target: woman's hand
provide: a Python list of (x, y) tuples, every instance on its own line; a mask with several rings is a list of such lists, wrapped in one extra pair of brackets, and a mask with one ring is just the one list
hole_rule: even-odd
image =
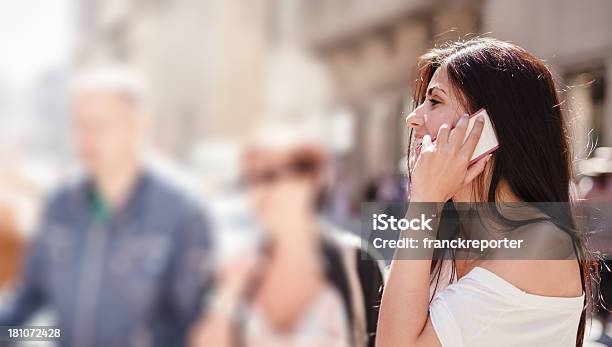
[(480, 115), (465, 142), (464, 140), (469, 120), (468, 116), (464, 114), (458, 122), (456, 127), (451, 130), (449, 125), (445, 124), (440, 127), (435, 144), (429, 135), (424, 136), (420, 155), (415, 164), (412, 176), (410, 191), (411, 201), (418, 202), (445, 202), (464, 186), (469, 183), (483, 171), (490, 155), (483, 158), (469, 167), (469, 162), (477, 144), (484, 126), (484, 119)]
[(255, 256), (247, 255), (247, 256), (234, 259), (227, 264), (221, 267), (217, 275), (217, 283), (216, 293), (212, 298), (206, 311), (190, 328), (188, 336), (188, 347), (195, 347), (212, 346), (227, 347), (231, 347), (235, 338), (232, 334), (232, 320), (242, 299), (242, 295), (247, 285), (249, 285), (248, 281), (256, 267), (260, 266), (260, 259)]

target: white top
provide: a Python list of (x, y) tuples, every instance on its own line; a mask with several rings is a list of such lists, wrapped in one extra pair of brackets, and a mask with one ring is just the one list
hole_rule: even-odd
[(248, 346), (263, 347), (283, 347), (287, 346), (306, 347), (348, 347), (350, 343), (350, 333), (347, 327), (348, 323), (341, 295), (333, 287), (327, 287), (316, 297), (290, 333), (281, 333), (270, 326), (265, 316), (256, 304), (251, 308), (247, 323), (246, 338)]
[(432, 324), (443, 347), (512, 346), (536, 346), (540, 347), (553, 346), (575, 346), (577, 332), (585, 295), (578, 297), (549, 297), (530, 294), (521, 290), (492, 272), (480, 267), (476, 267), (457, 282), (450, 285), (435, 295), (429, 309)]

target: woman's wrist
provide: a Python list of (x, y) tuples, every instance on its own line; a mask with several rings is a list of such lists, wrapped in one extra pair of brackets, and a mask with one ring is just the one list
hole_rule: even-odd
[(434, 191), (425, 192), (411, 191), (410, 196), (410, 202), (446, 202), (448, 199)]

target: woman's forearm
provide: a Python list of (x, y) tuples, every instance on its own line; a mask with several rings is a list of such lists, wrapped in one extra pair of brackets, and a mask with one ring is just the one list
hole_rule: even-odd
[[(431, 334), (422, 334), (427, 325), (429, 313), (429, 287), (432, 250), (421, 249), (415, 250), (397, 250), (388, 277), (382, 299), (379, 317), (377, 336), (377, 346), (385, 347), (406, 346), (428, 346), (437, 344), (435, 337), (431, 339)], [(427, 232), (421, 231), (407, 231), (402, 233), (401, 237), (408, 237), (417, 238), (421, 240), (426, 237), (431, 238), (435, 237), (438, 225), (438, 218), (439, 210), (437, 204), (411, 203), (405, 218), (419, 218), (422, 213), (434, 217), (432, 221), (432, 231)], [(419, 240), (419, 246), (424, 245)]]
[(432, 260), (393, 260), (382, 300), (379, 317), (377, 337), (377, 346), (385, 347), (396, 346), (416, 346), (420, 335), (424, 328), (428, 317), (429, 293), (429, 271)]

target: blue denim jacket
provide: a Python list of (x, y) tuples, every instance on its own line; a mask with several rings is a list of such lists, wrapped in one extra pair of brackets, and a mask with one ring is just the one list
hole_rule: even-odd
[(92, 192), (92, 182), (85, 181), (62, 189), (50, 199), (40, 230), (31, 247), (21, 285), (8, 312), (0, 313), (0, 325), (22, 325), (38, 308), (49, 307), (57, 314), (63, 338), (59, 346), (81, 347), (96, 346), (112, 347), (147, 346), (183, 346), (188, 327), (204, 309), (201, 304), (212, 285), (212, 235), (201, 209), (195, 202), (152, 172), (144, 170), (125, 205), (113, 214), (108, 223), (101, 224), (94, 222), (88, 198)]

